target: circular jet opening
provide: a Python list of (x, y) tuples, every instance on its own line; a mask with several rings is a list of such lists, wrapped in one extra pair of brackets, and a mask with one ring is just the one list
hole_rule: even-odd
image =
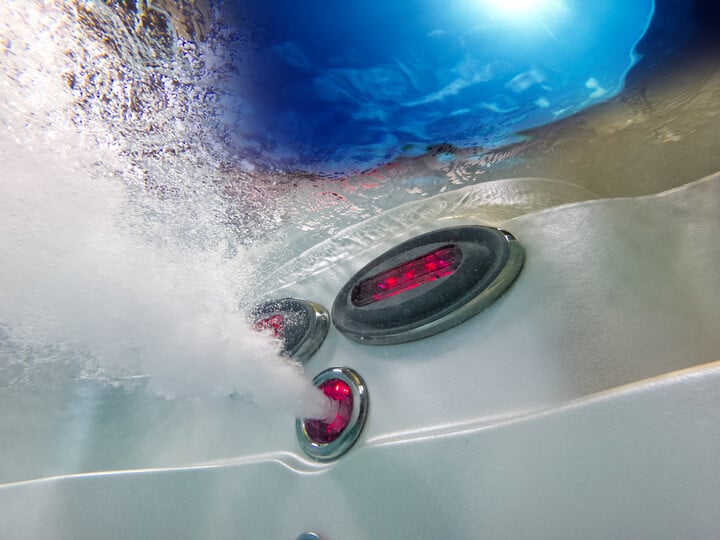
[(326, 337), (329, 327), (329, 315), (326, 309), (317, 303), (291, 298), (285, 298), (264, 303), (256, 307), (252, 312), (254, 328), (259, 331), (269, 331), (282, 342), (284, 353), (304, 364), (318, 349)]
[(341, 379), (329, 379), (317, 387), (334, 403), (334, 413), (331, 417), (324, 420), (312, 419), (305, 420), (305, 430), (308, 436), (314, 443), (321, 444), (326, 444), (335, 441), (347, 427), (350, 421), (353, 410), (353, 396), (351, 386)]
[(369, 402), (366, 386), (359, 374), (350, 368), (336, 368), (326, 369), (314, 378), (313, 384), (324, 392), (335, 406), (329, 418), (323, 419), (296, 419), (296, 432), (301, 447), (306, 454), (318, 461), (328, 461), (336, 459), (352, 447), (363, 429), (367, 416)]

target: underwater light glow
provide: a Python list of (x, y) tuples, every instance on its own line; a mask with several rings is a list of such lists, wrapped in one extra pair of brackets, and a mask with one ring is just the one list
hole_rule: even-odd
[(499, 12), (510, 13), (514, 14), (532, 11), (548, 2), (545, 0), (489, 0), (490, 7)]
[(462, 261), (462, 250), (456, 245), (446, 245), (440, 248), (366, 279), (355, 286), (351, 294), (353, 305), (360, 307), (366, 306), (453, 274)]
[(446, 143), (459, 147), (499, 147), (515, 139), (517, 133), (566, 117), (617, 94), (623, 87), (625, 75), (638, 59), (634, 47), (646, 31), (654, 11), (654, 0), (591, 2), (583, 0), (454, 0), (448, 3), (403, 1), (362, 3), (325, 3), (313, 9), (293, 0), (246, 0), (236, 8), (250, 29), (244, 67), (238, 75), (238, 101), (244, 113), (236, 135), (247, 142), (247, 152), (255, 161), (286, 169), (339, 173), (364, 170), (395, 158), (423, 155), (431, 145)]
[[(526, 27), (534, 26), (551, 35), (560, 30), (557, 26), (561, 23), (569, 23), (567, 16), (570, 12), (566, 0), (483, 0), (479, 4), (492, 19), (504, 25), (514, 26), (519, 25)], [(529, 39), (533, 34), (526, 34), (524, 38)]]
[(339, 379), (331, 379), (322, 383), (319, 387), (324, 394), (333, 401), (337, 403), (337, 411), (333, 418), (323, 420), (309, 419), (305, 421), (305, 425), (308, 436), (313, 442), (320, 444), (327, 444), (336, 440), (349, 424), (352, 415), (353, 405), (353, 397), (351, 387), (345, 382)]
[(272, 336), (279, 339), (283, 337), (285, 323), (284, 318), (281, 314), (275, 314), (256, 322), (253, 326), (254, 329), (260, 331), (270, 331)]

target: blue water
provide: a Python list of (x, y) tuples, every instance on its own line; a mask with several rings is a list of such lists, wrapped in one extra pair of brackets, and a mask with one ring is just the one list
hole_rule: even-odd
[(240, 45), (246, 61), (236, 82), (243, 117), (240, 124), (248, 155), (262, 164), (322, 172), (356, 172), (402, 156), (424, 154), (428, 145), (448, 143), (458, 146), (496, 147), (511, 141), (518, 132), (563, 118), (617, 94), (622, 88), (626, 74), (638, 59), (634, 48), (648, 28), (654, 11), (654, 0), (588, 2), (581, 0), (456, 0), (445, 1), (301, 2), (286, 0), (250, 0), (235, 8), (245, 42)]

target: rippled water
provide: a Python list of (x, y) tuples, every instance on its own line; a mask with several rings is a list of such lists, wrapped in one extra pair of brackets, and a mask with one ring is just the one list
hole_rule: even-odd
[(251, 42), (240, 50), (246, 59), (236, 85), (245, 110), (240, 129), (254, 143), (247, 145), (260, 161), (327, 173), (367, 169), (400, 156), (424, 155), (427, 146), (446, 142), (458, 146), (496, 148), (515, 138), (518, 131), (556, 121), (615, 95), (622, 89), (626, 73), (636, 63), (635, 45), (645, 32), (654, 12), (654, 0), (608, 1), (598, 4), (574, 0), (535, 0), (531, 1), (457, 0), (420, 3), (407, 1), (307, 5), (289, 0), (245, 1), (224, 9), (241, 21), (240, 30)]

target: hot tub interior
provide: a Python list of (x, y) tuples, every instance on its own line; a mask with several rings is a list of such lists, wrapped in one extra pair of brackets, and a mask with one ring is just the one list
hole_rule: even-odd
[[(647, 537), (712, 536), (718, 527), (712, 505), (720, 491), (715, 456), (720, 440), (716, 423), (718, 364), (720, 185), (720, 75), (715, 10), (703, 2), (660, 1), (613, 6), (586, 19), (625, 34), (616, 42), (622, 62), (592, 64), (593, 73), (533, 68), (522, 53), (497, 66), (492, 48), (473, 58), (467, 48), (516, 23), (495, 12), (462, 47), (413, 53), (403, 46), (403, 35), (423, 44), (465, 35), (443, 17), (430, 17), (438, 28), (386, 34), (374, 53), (366, 34), (332, 34), (338, 59), (310, 62), (324, 46), (268, 13), (223, 2), (32, 2), (0, 5), (0, 485), (0, 516), (11, 538), (182, 538), (291, 537), (316, 529), (323, 538), (412, 537)], [(452, 328), (418, 341), (373, 347), (349, 340), (330, 322), (327, 338), (302, 367), (283, 355), (276, 340), (252, 329), (248, 311), (262, 301), (294, 296), (330, 308), (342, 287), (368, 262), (405, 241), (441, 228), (478, 225), (504, 229), (522, 245), (525, 263), (511, 286), (484, 310)], [(348, 366), (362, 375), (370, 394), (367, 422), (354, 446), (335, 462), (318, 462), (301, 451), (294, 417), (321, 413), (310, 379), (330, 366)], [(549, 15), (579, 10), (579, 2), (552, 1), (537, 11), (541, 37), (557, 54), (564, 40), (579, 44), (590, 23), (567, 30)], [(377, 5), (370, 11), (385, 21), (378, 28), (412, 26), (400, 7)], [(329, 151), (315, 129), (353, 117)], [(308, 30), (327, 21), (310, 10), (296, 15)], [(334, 104), (312, 124), (297, 119), (320, 104)], [(573, 106), (549, 120), (546, 103), (565, 100)], [(357, 12), (346, 12), (335, 30), (352, 27)], [(425, 79), (412, 78), (433, 62), (441, 66)], [(586, 45), (596, 57), (603, 48), (602, 35)], [(347, 52), (353, 38), (363, 45), (356, 57)], [(283, 89), (295, 96), (276, 111)], [(276, 2), (287, 14), (298, 6)], [(467, 96), (478, 110), (460, 105)], [(258, 57), (274, 69), (259, 70)]]

